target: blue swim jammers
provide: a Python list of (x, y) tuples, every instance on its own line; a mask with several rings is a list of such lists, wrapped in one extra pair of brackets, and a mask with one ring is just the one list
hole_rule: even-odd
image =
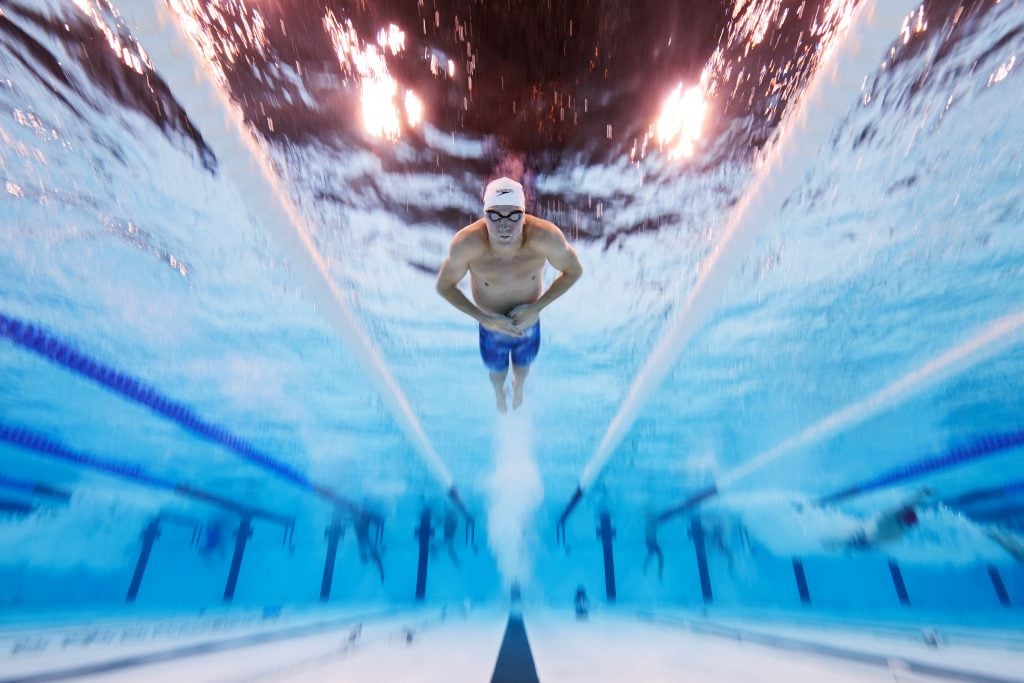
[(490, 330), (480, 325), (479, 330), (479, 344), (481, 357), (486, 367), (492, 372), (501, 373), (507, 371), (510, 355), (513, 365), (521, 367), (526, 366), (532, 363), (538, 353), (540, 345), (540, 325), (539, 321), (525, 332), (523, 337), (515, 337)]

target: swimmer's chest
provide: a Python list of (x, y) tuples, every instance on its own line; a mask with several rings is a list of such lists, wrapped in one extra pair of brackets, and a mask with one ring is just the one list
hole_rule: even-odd
[(489, 254), (474, 259), (470, 264), (470, 271), (474, 279), (483, 280), (490, 286), (514, 284), (527, 284), (540, 281), (541, 273), (546, 261), (544, 257), (532, 252), (528, 252), (508, 258), (497, 257)]

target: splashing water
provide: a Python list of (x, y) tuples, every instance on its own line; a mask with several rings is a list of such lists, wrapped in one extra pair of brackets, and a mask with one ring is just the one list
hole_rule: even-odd
[(519, 414), (500, 418), (496, 426), (493, 469), (486, 481), (488, 500), (488, 518), (487, 523), (489, 544), (496, 558), (504, 585), (508, 588), (515, 583), (527, 584), (531, 568), (527, 530), (543, 499), (543, 487), (533, 452), (533, 423), (528, 415)]
[[(1004, 561), (1006, 553), (987, 537), (985, 527), (944, 506), (922, 508), (918, 510), (920, 524), (899, 540), (882, 544), (870, 551), (847, 548), (845, 544), (853, 534), (876, 523), (877, 515), (862, 515), (838, 508), (818, 506), (804, 494), (790, 491), (775, 490), (722, 497), (719, 506), (737, 516), (752, 538), (778, 556), (850, 555), (854, 556), (870, 552), (881, 552), (903, 563), (966, 566), (980, 562)], [(909, 496), (911, 491), (905, 490), (894, 494), (893, 501)]]

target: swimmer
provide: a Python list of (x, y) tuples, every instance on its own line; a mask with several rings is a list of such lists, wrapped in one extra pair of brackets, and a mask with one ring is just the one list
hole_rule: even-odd
[(222, 515), (210, 519), (203, 527), (200, 541), (197, 549), (198, 553), (204, 560), (209, 561), (226, 558), (227, 550), (230, 520)]
[(707, 528), (707, 538), (711, 541), (712, 545), (726, 558), (730, 573), (734, 573), (735, 569), (735, 557), (731, 549), (727, 538), (729, 531), (726, 520), (717, 520)]
[(658, 525), (657, 516), (652, 514), (647, 516), (645, 526), (645, 542), (647, 550), (647, 554), (643, 566), (643, 571), (646, 576), (649, 565), (652, 559), (657, 558), (659, 581), (663, 580), (664, 555), (657, 538), (657, 533)]
[[(582, 266), (560, 229), (550, 222), (525, 213), (525, 193), (519, 183), (504, 177), (488, 183), (484, 195), (484, 216), (458, 232), (452, 239), (448, 256), (442, 265), (437, 280), (437, 290), (451, 305), (479, 322), (479, 349), (495, 393), (497, 408), (502, 413), (507, 411), (505, 383), (511, 361), (512, 372), (513, 410), (523, 403), (523, 386), (531, 364), (540, 350), (540, 312), (566, 292), (582, 275)], [(547, 262), (562, 274), (542, 294), (542, 273)], [(456, 287), (468, 271), (473, 302)]]
[(585, 620), (588, 618), (590, 606), (589, 599), (583, 585), (579, 585), (574, 596), (574, 608), (577, 620)]
[(382, 558), (382, 548), (371, 536), (371, 525), (374, 521), (374, 516), (362, 512), (356, 519), (354, 523), (354, 529), (359, 551), (360, 559), (364, 564), (371, 560), (378, 570), (383, 585), (385, 576)]
[(875, 520), (873, 524), (869, 524), (849, 537), (844, 544), (845, 548), (858, 549), (867, 549), (879, 544), (890, 543), (898, 540), (919, 523), (918, 515), (916, 509), (919, 503), (933, 494), (932, 490), (926, 487), (921, 489), (913, 496), (897, 508), (884, 513)]
[(1024, 564), (1024, 536), (1015, 533), (1008, 529), (999, 527), (989, 527), (985, 532), (987, 536), (1001, 547), (1019, 562)]
[(458, 528), (458, 516), (453, 510), (449, 509), (446, 512), (443, 522), (442, 538), (440, 542), (433, 544), (431, 550), (434, 556), (443, 547), (446, 549), (452, 561), (456, 568), (460, 568), (460, 562), (455, 549), (455, 535)]

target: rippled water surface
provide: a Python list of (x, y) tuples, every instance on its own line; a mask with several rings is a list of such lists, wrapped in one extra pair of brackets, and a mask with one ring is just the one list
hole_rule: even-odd
[[(492, 596), (510, 578), (504, 557), (511, 543), (515, 573), (535, 573), (561, 595), (590, 550), (569, 559), (555, 544), (555, 523), (646, 363), (720, 249), (729, 219), (760, 177), (794, 170), (771, 163), (786, 125), (824, 125), (826, 144), (805, 151), (796, 190), (774, 198), (782, 209), (746, 218), (757, 234), (715, 295), (713, 307), (655, 387), (570, 520), (571, 547), (591, 542), (597, 513), (611, 510), (619, 523), (618, 549), (639, 565), (625, 572), (642, 584), (643, 519), (717, 483), (720, 491), (700, 513), (749, 571), (735, 581), (751, 585), (759, 558), (809, 556), (843, 564), (834, 543), (926, 484), (935, 491), (914, 531), (885, 552), (902, 562), (935, 569), (997, 563), (1024, 586), (1018, 561), (989, 538), (993, 526), (1022, 539), (1020, 490), (983, 509), (955, 503), (960, 495), (1024, 480), (1020, 449), (1006, 448), (824, 508), (813, 501), (904, 465), (1024, 427), (1024, 116), (1024, 2), (929, 0), (896, 26), (869, 25), (870, 36), (847, 36), (854, 1), (743, 0), (678, 3), (578, 0), (562, 3), (213, 1), (173, 0), (171, 10), (205, 63), (204, 77), (230, 95), (310, 229), (313, 243), (477, 522), (478, 553), (464, 571), (477, 595)], [(286, 256), (248, 194), (231, 178), (199, 124), (108, 0), (2, 0), (0, 27), (0, 315), (40, 327), (84, 354), (144, 382), (293, 472), (386, 519), (388, 559), (411, 555), (418, 510), (432, 507), (439, 535), (447, 493), (360, 362), (309, 295), (311, 273)], [(67, 447), (298, 519), (287, 570), (316, 584), (331, 506), (231, 449), (6, 339), (0, 340), (0, 424), (45, 435)], [(581, 282), (544, 312), (544, 343), (529, 380), (523, 413), (501, 425), (478, 353), (475, 325), (435, 294), (434, 279), (455, 231), (478, 218), (483, 184), (504, 173), (524, 182), (530, 211), (559, 225), (586, 267)], [(128, 571), (145, 521), (162, 508), (208, 519), (210, 510), (166, 491), (154, 492), (8, 442), (0, 444), (0, 476), (45, 482), (72, 492), (71, 502), (0, 521), (0, 547), (24, 550), (26, 566), (57, 572), (84, 564), (99, 575)], [(889, 45), (829, 120), (797, 121), (806, 87), (855, 38)], [(353, 585), (373, 597), (376, 579), (353, 569)], [(683, 590), (646, 587), (636, 595), (676, 600)], [(448, 567), (437, 581), (455, 595), (462, 579)], [(687, 533), (681, 523), (662, 533), (666, 551)], [(41, 529), (64, 540), (59, 548), (34, 541)], [(384, 595), (403, 598), (410, 586), (398, 582)], [(751, 588), (738, 601), (766, 599)]]

